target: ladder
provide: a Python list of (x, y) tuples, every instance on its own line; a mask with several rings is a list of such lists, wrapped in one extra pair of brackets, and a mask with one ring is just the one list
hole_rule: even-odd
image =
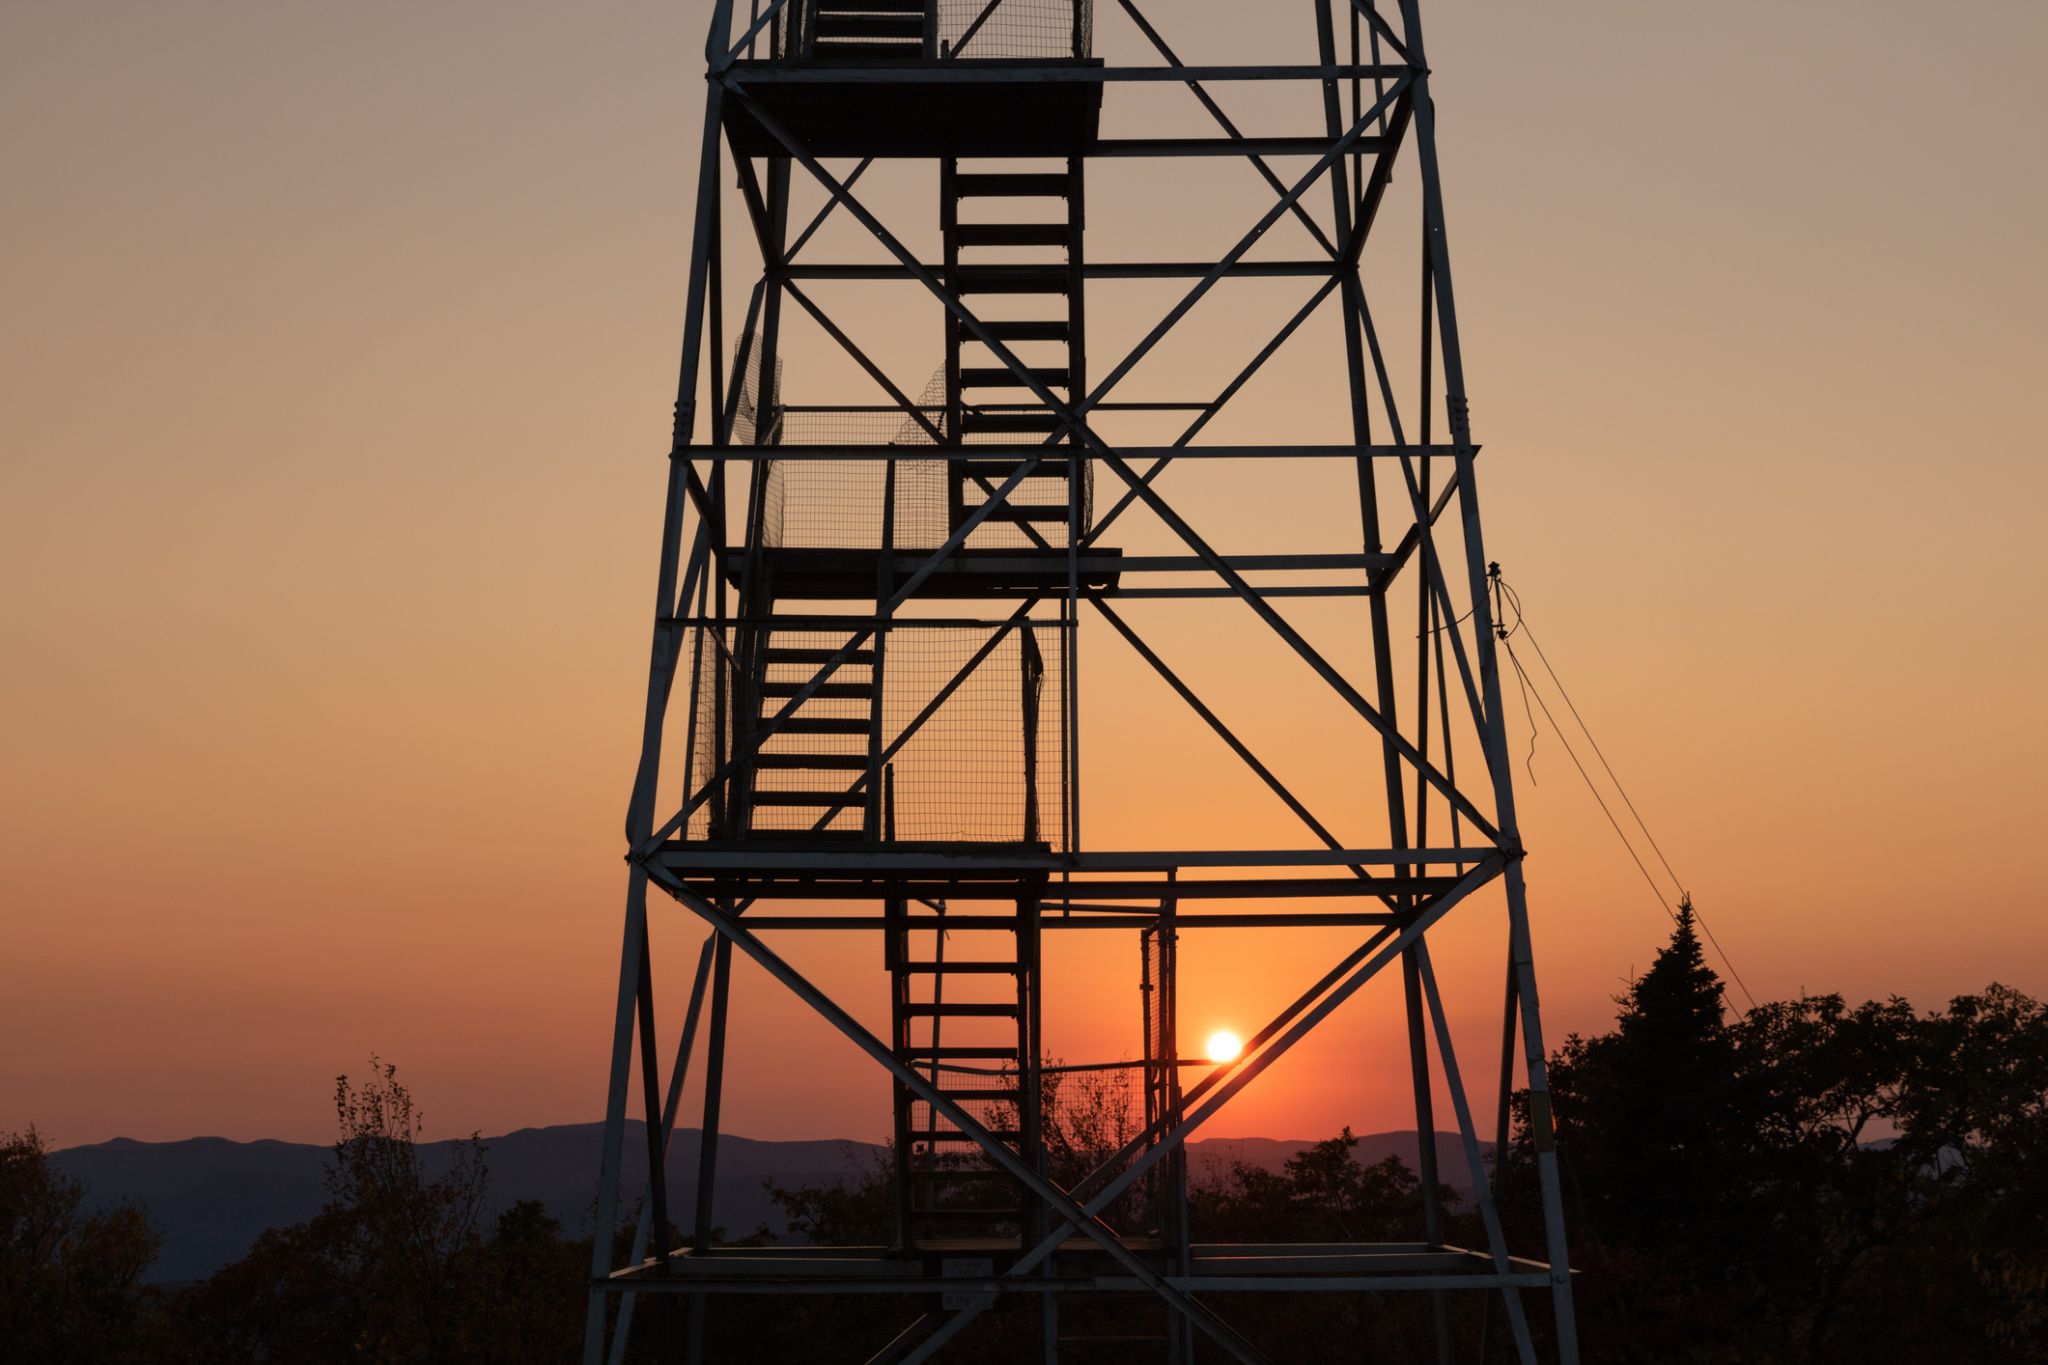
[[(1086, 391), (1083, 269), (1084, 181), (1081, 158), (1066, 158), (1060, 171), (963, 170), (956, 158), (940, 162), (944, 286), (983, 322), (989, 334), (1024, 361), (1036, 380), (1068, 402)], [(945, 429), (950, 444), (1042, 445), (1062, 429), (1062, 423), (1025, 384), (949, 311), (945, 320)], [(1067, 523), (1072, 486), (1087, 464), (1049, 454), (984, 524), (1020, 525), (1041, 548), (1048, 540), (1036, 528)], [(951, 525), (957, 528), (1022, 462), (1014, 456), (954, 461), (948, 466)]]
[[(1035, 899), (1019, 899), (1013, 917), (981, 914), (949, 921), (943, 901), (913, 918), (907, 901), (890, 902), (884, 952), (891, 977), (892, 1045), (896, 1056), (1035, 1167), (1040, 1149), (1036, 1022), (1029, 1007), (1038, 966), (1038, 906)], [(972, 1140), (900, 1081), (894, 1088), (899, 1239), (908, 1249), (946, 1238), (1000, 1238), (1022, 1245), (1044, 1222), (1034, 1200)], [(994, 944), (989, 957), (948, 956), (948, 936), (972, 932), (978, 948)]]

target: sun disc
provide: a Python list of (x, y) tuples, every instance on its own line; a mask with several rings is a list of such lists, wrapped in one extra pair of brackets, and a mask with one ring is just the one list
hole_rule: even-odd
[(1207, 1052), (1210, 1062), (1225, 1063), (1236, 1059), (1242, 1051), (1242, 1040), (1233, 1032), (1226, 1030), (1219, 1030), (1212, 1034), (1207, 1041)]

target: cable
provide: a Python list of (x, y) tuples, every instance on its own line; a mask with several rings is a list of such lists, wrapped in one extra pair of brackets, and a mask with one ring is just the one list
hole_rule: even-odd
[(1526, 619), (1512, 589), (1506, 589), (1516, 611), (1518, 629), (1524, 630), (1547, 672), (1610, 779), (1671, 880), (1682, 889), (1683, 885), (1614, 771), (1543, 650), (1532, 629), (1526, 627)]
[[(1525, 757), (1525, 770), (1528, 774), (1532, 786), (1540, 785), (1533, 771), (1533, 758), (1536, 751), (1537, 735), (1529, 700), (1529, 684), (1526, 676), (1517, 664), (1518, 679), (1530, 730), (1530, 744), (1528, 753)], [(1500, 636), (1504, 643), (1508, 636)], [(1510, 646), (1509, 652), (1512, 659), (1512, 650)]]
[[(1545, 701), (1538, 694), (1536, 701), (1563, 747), (1571, 758), (1603, 813), (1649, 886), (1662, 912), (1675, 918), (1675, 912), (1665, 903), (1661, 888), (1655, 881), (1607, 804), (1569, 744), (1563, 738)], [(1526, 696), (1527, 680), (1526, 673), (1511, 645), (1505, 650), (1518, 675), (1522, 680)]]
[[(1755, 998), (1703, 916), (1692, 906), (1690, 897), (1608, 760), (1527, 623), (1518, 595), (1505, 583), (1496, 564), (1489, 566), (1496, 593), (1495, 631), (1517, 674), (1523, 690), (1526, 711), (1532, 683), (1511, 642), (1512, 635), (1526, 632), (1546, 671), (1608, 777), (1666, 873), (1680, 893), (1680, 906), (1690, 912), (1734, 983), (1754, 1011)], [(1551, 728), (1656, 898), (1661, 910), (1675, 921), (1679, 915), (1664, 901), (1662, 891), (1559, 726), (1539, 690), (1535, 692), (1536, 700)], [(1499, 606), (1503, 601), (1514, 609), (1514, 626), (1503, 625)], [(1534, 742), (1532, 717), (1532, 756)]]

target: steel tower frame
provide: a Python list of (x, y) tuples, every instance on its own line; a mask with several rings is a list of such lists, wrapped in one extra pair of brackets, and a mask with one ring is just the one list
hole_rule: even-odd
[[(1137, 1291), (1165, 1305), (1170, 1358), (1192, 1360), (1196, 1335), (1241, 1362), (1267, 1359), (1221, 1311), (1238, 1292), (1420, 1292), (1433, 1296), (1439, 1360), (1454, 1358), (1446, 1295), (1496, 1293), (1521, 1361), (1539, 1359), (1523, 1295), (1549, 1292), (1551, 1355), (1578, 1358), (1523, 871), (1430, 91), (1418, 0), (1311, 0), (1319, 51), (1304, 65), (1187, 65), (1132, 0), (1117, 2), (1156, 62), (1114, 66), (1091, 58), (1089, 0), (1065, 0), (1072, 40), (1061, 52), (986, 56), (972, 42), (1013, 0), (754, 0), (749, 13), (716, 0), (642, 744), (626, 822), (628, 878), (585, 1348), (586, 1365), (622, 1360), (640, 1295), (683, 1296), (687, 1357), (702, 1359), (707, 1297), (761, 1293), (908, 1294), (903, 1334), (872, 1345), (874, 1362), (930, 1359), (1000, 1297), (1032, 1296), (1043, 1306), (1045, 1358), (1059, 1358), (1058, 1304), (1074, 1295)], [(1386, 967), (1400, 974), (1426, 1209), (1415, 1243), (1203, 1247), (1170, 1217), (1148, 1238), (1106, 1224), (1102, 1212), (1154, 1171), (1172, 1171), (1189, 1136)], [(735, 950), (877, 1062), (898, 1098), (898, 1237), (888, 1248), (736, 1248), (710, 1246)], [(1080, 837), (1078, 665), (1084, 618), (1124, 640), (1312, 836), (1293, 848), (1094, 851)], [(1353, 848), (1326, 824), (1115, 608), (1118, 597), (1240, 601), (1367, 730), (1381, 754), (1386, 843)], [(1074, 928), (1143, 936), (1149, 1017), (1146, 1131), (1088, 1177), (1064, 1187), (1050, 1177), (1034, 1122), (1041, 1086), (1039, 936)], [(1509, 1251), (1430, 954), (1429, 929), (1494, 882), (1506, 905), (1506, 983), (1495, 1141), (1503, 1151), (1519, 1042), (1545, 1227), (1540, 1260)], [(1022, 836), (948, 841), (898, 836), (895, 768), (915, 734), (1004, 642), (1022, 642)], [(1181, 1089), (1173, 1031), (1173, 940), (1212, 927), (1356, 927), (1361, 941), (1248, 1040), (1240, 1057)], [(1083, 247), (1085, 166), (1100, 158), (1240, 158), (1266, 182), (1237, 246), (1214, 261), (1087, 261)], [(1215, 550), (1159, 488), (1161, 471), (1185, 460), (1226, 461), (1264, 477), (1272, 460), (1349, 462), (1357, 472), (1362, 551), (1244, 555)], [(1221, 280), (1310, 279), (1314, 292), (1211, 401), (1188, 404), (1121, 403), (1109, 394)], [(1194, 438), (1312, 315), (1339, 315), (1352, 439), (1337, 444), (1203, 444)], [(781, 386), (781, 334), (801, 316), (871, 378), (915, 443), (793, 439)], [(841, 279), (894, 280), (944, 309), (948, 362), (924, 399), (884, 372), (806, 285)], [(908, 1164), (915, 1112), (1022, 1196), (1010, 1245), (919, 1235)], [(805, 560), (767, 529), (775, 476), (810, 462), (883, 470), (874, 541)], [(1390, 185), (1407, 172), (1419, 182), (1417, 394), (1402, 402), (1360, 265)], [(773, 934), (882, 934), (890, 956), (895, 1037), (879, 1037), (769, 945)], [(946, 259), (921, 261), (855, 192), (874, 157), (940, 160)], [(648, 891), (661, 890), (706, 925), (672, 1066), (657, 1055)], [(1086, 373), (1088, 281), (1190, 280), (1184, 297), (1098, 378)], [(938, 1020), (950, 1012), (998, 1014), (1018, 1039), (1001, 1051), (1014, 1131), (943, 1080)], [(948, 977), (975, 966), (913, 961), (913, 934), (989, 928), (1015, 937), (1016, 955), (978, 966), (1017, 981), (1016, 1001), (970, 1006), (938, 998)], [(884, 721), (885, 670), (919, 628), (965, 630), (981, 646), (905, 720)], [(1216, 127), (1188, 137), (1108, 138), (1096, 123), (1109, 92), (1160, 81), (1187, 88)], [(1319, 89), (1324, 127), (1307, 136), (1246, 136), (1210, 90), (1267, 81)], [(1487, 1245), (1448, 1246), (1438, 1203), (1433, 1087), (1448, 1089)], [(1290, 598), (1364, 599), (1370, 669), (1355, 678), (1314, 646), (1278, 604)], [(703, 1135), (687, 1246), (673, 1247), (667, 1148), (702, 1034)], [(942, 463), (950, 500), (942, 537), (899, 543), (899, 470), (911, 456)], [(729, 362), (723, 186), (737, 183), (759, 273)], [(626, 1263), (613, 1259), (635, 1070), (650, 1174)], [(973, 194), (1061, 197), (1067, 221), (962, 231), (957, 206)], [(797, 259), (822, 223), (843, 212), (887, 252), (882, 265)], [(827, 723), (850, 737), (845, 753), (768, 753), (833, 696), (872, 713)], [(1175, 443), (1135, 445), (1105, 435), (1104, 414), (1177, 408), (1196, 414)], [(1101, 536), (1131, 508), (1147, 510), (1182, 544), (1177, 555), (1122, 555)], [(963, 265), (959, 245), (1001, 239), (1063, 247), (1059, 269)], [(997, 322), (981, 298), (1015, 288), (1061, 295), (1064, 319)], [(1397, 588), (1415, 601), (1414, 689), (1401, 706), (1391, 609)], [(1283, 218), (1303, 227), (1322, 253), (1309, 260), (1266, 260), (1253, 248)], [(958, 158), (1065, 157), (1070, 177), (959, 171)], [(767, 785), (768, 767), (843, 769), (837, 798)], [(792, 235), (792, 187), (811, 182), (828, 200)], [(1018, 604), (983, 619), (929, 614), (963, 599)], [(978, 405), (962, 396), (976, 382), (1024, 391), (1022, 402)], [(1484, 759), (1472, 791), (1456, 779), (1457, 739)], [(1021, 359), (1025, 341), (1060, 337), (1059, 366)], [(1033, 665), (1056, 672), (1051, 721), (1041, 721)], [(807, 826), (765, 824), (779, 802), (822, 812)], [(1041, 724), (1057, 732), (1055, 779), (1042, 772)], [(1100, 473), (1120, 497), (1099, 516), (1088, 492)], [(868, 603), (822, 614), (791, 601)], [(931, 1002), (904, 986), (918, 972), (930, 977)], [(1057, 480), (1059, 503), (1022, 501)], [(961, 364), (974, 345), (994, 364)]]

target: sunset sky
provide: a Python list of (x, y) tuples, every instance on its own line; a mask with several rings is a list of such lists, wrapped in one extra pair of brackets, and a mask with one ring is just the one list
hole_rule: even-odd
[[(618, 961), (623, 813), (637, 747), (701, 108), (705, 3), (20, 4), (0, 10), (0, 238), (7, 252), (0, 366), (0, 1131), (35, 1123), (59, 1146), (117, 1136), (325, 1139), (331, 1078), (381, 1052), (412, 1083), (434, 1136), (599, 1118)], [(1458, 4), (1425, 7), (1488, 536), (1548, 654), (1752, 993), (1903, 994), (1925, 1008), (1993, 980), (2048, 994), (2048, 907), (2039, 871), (2048, 651), (2048, 468), (2039, 412), (2048, 347), (2041, 8), (2023, 3)], [(1550, 1039), (1602, 1027), (1669, 925), (1551, 735), (1536, 740), (1509, 694), (1540, 973)], [(1285, 822), (1224, 784), (1231, 756), (1190, 728), (1195, 778), (1166, 778), (1128, 732), (1174, 702), (1097, 632), (1083, 701), (1090, 830), (1099, 846), (1246, 845)], [(727, 1128), (753, 1137), (881, 1136), (890, 1112), (882, 1075), (741, 964)], [(1410, 1127), (1390, 978), (1255, 1086), (1212, 1131), (1292, 1137)], [(1183, 1036), (1252, 1031), (1350, 946), (1332, 934), (1274, 944), (1236, 934), (1185, 949)], [(1134, 1048), (1136, 948), (1066, 938), (1050, 960), (1049, 1045), (1078, 1061)], [(1432, 937), (1470, 1067), (1498, 1046), (1499, 912), (1491, 901)], [(1286, 483), (1233, 491), (1187, 482), (1188, 515), (1205, 529), (1235, 510), (1229, 549), (1283, 549), (1324, 514)], [(1188, 60), (1231, 60), (1275, 39), (1253, 6), (1152, 0), (1144, 9)], [(1270, 695), (1262, 656), (1217, 652), (1152, 616), (1220, 708), (1254, 712)], [(1342, 404), (1306, 361), (1245, 393), (1230, 432), (1294, 433), (1300, 404)], [(1250, 721), (1327, 802), (1358, 778), (1303, 720)], [(1181, 259), (1230, 242), (1268, 203), (1256, 177), (1236, 168), (1237, 197), (1170, 225)], [(851, 937), (791, 954), (885, 1019), (878, 947)], [(1215, 387), (1246, 355), (1248, 333), (1172, 357), (1136, 391)], [(1146, 182), (1091, 183), (1091, 229), (1148, 231)], [(921, 388), (936, 335), (867, 315), (901, 384)], [(667, 901), (656, 908), (657, 973), (677, 985), (702, 933)], [(791, 343), (792, 399), (871, 398), (835, 381), (812, 342)], [(1135, 57), (1127, 20), (1103, 13), (1097, 50)], [(1172, 298), (1155, 291), (1108, 332), (1140, 331)], [(1185, 92), (1156, 106), (1209, 133)]]

